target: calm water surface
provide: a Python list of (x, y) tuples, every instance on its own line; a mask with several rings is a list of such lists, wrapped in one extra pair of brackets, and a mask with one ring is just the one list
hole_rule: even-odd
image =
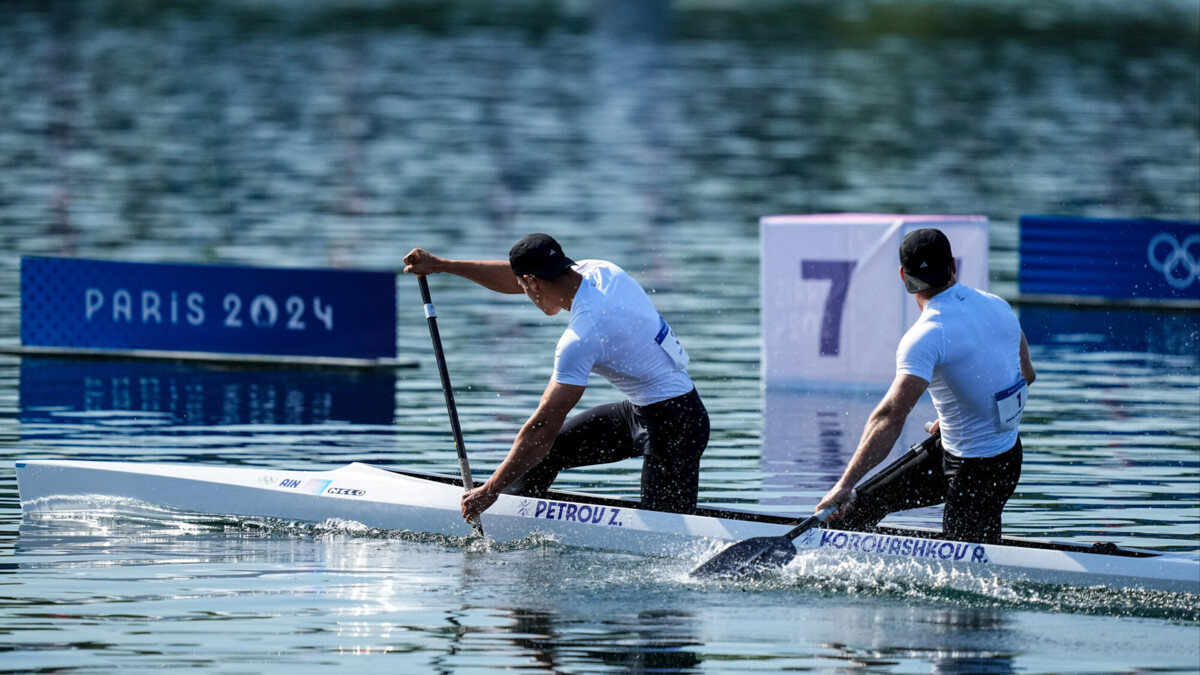
[[(715, 428), (702, 475), (701, 500), (806, 515), (850, 454), (872, 400), (859, 396), (763, 391), (759, 383), (758, 216), (837, 211), (986, 214), (990, 219), (992, 291), (1015, 297), (1017, 220), (1024, 213), (1200, 220), (1200, 61), (1195, 3), (1065, 3), (1058, 11), (1019, 1), (992, 8), (947, 0), (905, 12), (894, 3), (785, 3), (752, 11), (724, 3), (637, 3), (491, 14), (457, 3), (361, 3), (356, 11), (273, 10), (268, 3), (217, 2), (210, 11), (156, 5), (5, 3), (0, 20), (0, 341), (18, 342), (20, 255), (65, 255), (132, 260), (394, 269), (413, 245), (461, 258), (501, 256), (524, 231), (553, 231), (573, 255), (614, 259), (643, 282), (686, 343)], [(565, 548), (539, 538), (511, 544), (367, 530), (352, 522), (304, 524), (163, 513), (75, 515), (22, 522), (12, 462), (51, 457), (329, 468), (356, 461), (458, 471), (415, 282), (399, 278), (401, 355), (421, 367), (384, 373), (234, 369), (156, 363), (0, 358), (0, 672), (104, 672), (189, 667), (229, 673), (315, 672), (347, 667), (386, 672), (522, 672), (1191, 673), (1200, 671), (1200, 600), (1196, 596), (1021, 585), (909, 566), (805, 557), (779, 575), (751, 583), (692, 583), (685, 574), (704, 552), (661, 560)], [(1022, 428), (1028, 459), (1004, 521), (1011, 534), (1179, 551), (1200, 549), (1200, 340), (1196, 315), (1072, 310), (1079, 329), (1042, 336), (1031, 346), (1040, 375)], [(521, 297), (497, 297), (456, 278), (430, 280), (474, 471), (494, 469), (545, 385), (562, 320), (544, 317)], [(639, 463), (567, 471), (560, 485), (621, 496), (637, 494)], [(815, 438), (797, 432), (796, 418), (820, 404), (849, 412)], [(936, 524), (936, 509), (894, 517), (899, 523)], [(614, 389), (596, 382), (582, 404), (612, 400)], [(1028, 330), (1044, 309), (1020, 307)]]

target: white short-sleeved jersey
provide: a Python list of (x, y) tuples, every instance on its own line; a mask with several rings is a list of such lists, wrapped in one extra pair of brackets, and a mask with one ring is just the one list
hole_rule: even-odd
[[(557, 343), (553, 380), (559, 383), (586, 386), (590, 372), (596, 372), (614, 385), (635, 405), (647, 405), (689, 393), (694, 386), (685, 369), (686, 358), (665, 321), (660, 315), (639, 283), (615, 264), (599, 260), (581, 260), (573, 268), (584, 277), (571, 305), (569, 325)], [(663, 346), (664, 342), (677, 348), (675, 357)]]
[(897, 350), (897, 372), (914, 375), (930, 382), (929, 390), (939, 418), (943, 447), (952, 455), (969, 458), (992, 457), (1010, 449), (1017, 440), (1017, 427), (1027, 392), (1020, 370), (1020, 325), (1008, 303), (994, 295), (956, 283), (930, 300), (916, 322), (904, 335)]

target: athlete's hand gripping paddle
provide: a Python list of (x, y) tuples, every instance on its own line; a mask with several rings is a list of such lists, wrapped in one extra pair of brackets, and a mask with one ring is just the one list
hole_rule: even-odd
[[(839, 507), (833, 506), (822, 510), (802, 521), (783, 535), (770, 537), (755, 537), (732, 544), (710, 559), (697, 567), (690, 573), (692, 577), (704, 579), (736, 579), (783, 567), (798, 554), (793, 540), (824, 521)], [(934, 446), (941, 434), (935, 433), (920, 443), (912, 445), (906, 453), (856, 487), (855, 492), (866, 494), (882, 482), (907, 466)]]
[[(475, 488), (467, 459), (463, 437), (458, 417), (452, 388), (446, 364), (436, 320), (436, 311), (432, 302), (426, 276), (418, 274), (417, 278), (424, 305), (424, 309), (433, 346), (450, 421), (465, 492)], [(477, 517), (470, 521), (476, 536), (483, 536), (481, 521)]]

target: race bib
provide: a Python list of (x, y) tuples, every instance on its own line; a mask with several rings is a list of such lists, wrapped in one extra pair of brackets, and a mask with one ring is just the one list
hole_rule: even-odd
[(1016, 384), (1002, 391), (995, 393), (996, 404), (998, 413), (999, 427), (1001, 431), (1010, 431), (1018, 427), (1026, 401), (1028, 391), (1026, 382), (1022, 376)]
[(660, 328), (656, 336), (655, 341), (666, 353), (670, 358), (675, 366), (676, 370), (681, 370), (686, 367), (689, 361), (689, 357), (686, 351), (678, 340), (670, 327), (664, 318), (660, 314)]

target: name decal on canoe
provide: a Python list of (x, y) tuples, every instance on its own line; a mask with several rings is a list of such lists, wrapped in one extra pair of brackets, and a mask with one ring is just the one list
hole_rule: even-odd
[(624, 523), (623, 509), (615, 507), (599, 506), (526, 499), (521, 501), (517, 511), (519, 515), (527, 517), (619, 527), (623, 527)]
[(804, 544), (817, 547), (901, 556), (915, 558), (949, 561), (966, 561), (976, 563), (990, 563), (985, 546), (977, 544), (939, 541), (917, 538), (870, 534), (850, 533), (837, 531), (821, 530), (819, 534), (815, 531), (805, 538)]

